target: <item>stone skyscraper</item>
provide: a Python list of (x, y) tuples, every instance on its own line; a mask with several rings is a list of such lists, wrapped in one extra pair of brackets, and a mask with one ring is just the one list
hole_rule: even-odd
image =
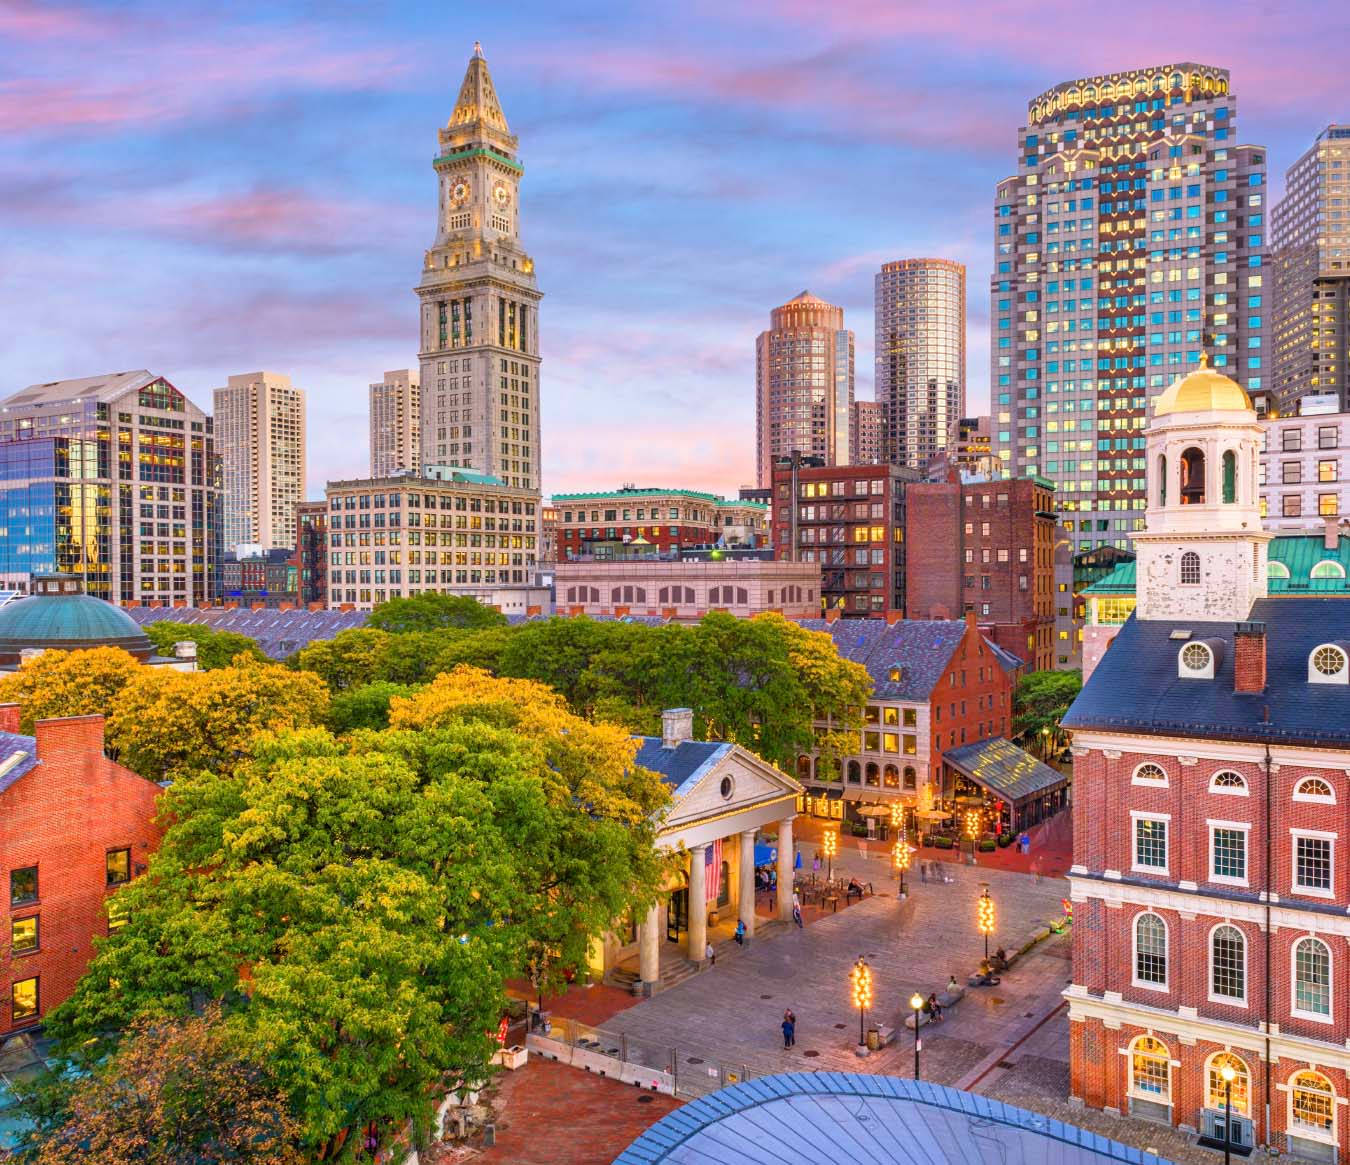
[(774, 461), (795, 451), (824, 459), (826, 464), (848, 465), (850, 456), (850, 426), (854, 393), (854, 334), (844, 328), (843, 310), (804, 291), (787, 304), (772, 310), (770, 329), (760, 334), (756, 340), (757, 388), (757, 481), (761, 488), (772, 484)]
[(962, 417), (965, 405), (965, 361), (966, 289), (964, 264), (944, 259), (912, 258), (884, 264), (875, 277), (875, 313), (876, 399), (886, 411), (887, 460), (924, 471), (933, 454), (946, 450), (954, 424)]
[(998, 184), (995, 205), (995, 268), (991, 283), (991, 390), (995, 452), (1006, 476), (1040, 475), (1056, 484), (1056, 502), (1077, 552), (1108, 544), (1123, 549), (1144, 521), (1146, 407), (1175, 378), (1208, 351), (1211, 365), (1252, 391), (1268, 387), (1264, 321), (1267, 313), (1265, 149), (1237, 143), (1236, 106), (1226, 70), (1189, 62), (1076, 79), (1051, 88), (1030, 102), (1027, 124), (1018, 131), (1018, 172)]
[(398, 470), (421, 470), (421, 395), (417, 372), (406, 369), (385, 372), (382, 381), (369, 385), (370, 461), (372, 478), (388, 477)]
[(539, 492), (540, 472), (538, 300), (533, 261), (520, 246), (518, 186), (524, 168), (516, 157), (517, 139), (509, 130), (480, 47), (476, 43), (448, 126), (440, 131), (434, 167), (439, 183), (438, 216), (434, 243), (426, 253), (418, 294), (420, 303), (421, 461), (425, 464), (455, 465), (498, 477), (506, 484)]
[(264, 550), (295, 547), (297, 506), (305, 497), (306, 457), (305, 395), (285, 375), (261, 371), (228, 377), (227, 387), (214, 390), (215, 431), (223, 467), (224, 548), (229, 551), (240, 545), (260, 545)]
[(1350, 410), (1350, 222), (1350, 125), (1330, 125), (1319, 134), (1312, 147), (1287, 171), (1284, 196), (1272, 211), (1272, 228), (1275, 299), (1272, 311), (1273, 387), (1282, 413), (1297, 411), (1300, 398), (1312, 394), (1335, 394), (1341, 410)]

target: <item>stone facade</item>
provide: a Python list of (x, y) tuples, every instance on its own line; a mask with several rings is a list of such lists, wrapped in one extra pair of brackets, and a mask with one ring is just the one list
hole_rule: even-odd
[(724, 610), (735, 615), (747, 617), (774, 610), (790, 618), (812, 618), (820, 613), (820, 569), (814, 564), (746, 558), (719, 561), (659, 559), (652, 557), (609, 561), (560, 561), (555, 568), (556, 605), (559, 613), (574, 615), (653, 615), (682, 621), (696, 621), (712, 610)]

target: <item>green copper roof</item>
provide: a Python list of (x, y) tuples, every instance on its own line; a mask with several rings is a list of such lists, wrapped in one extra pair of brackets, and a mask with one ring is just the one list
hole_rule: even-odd
[(17, 651), (27, 647), (68, 649), (103, 645), (120, 646), (132, 651), (148, 651), (151, 645), (147, 636), (129, 615), (106, 601), (84, 594), (35, 594), (0, 607), (0, 650)]
[[(1273, 570), (1268, 572), (1268, 594), (1273, 595), (1350, 595), (1350, 555), (1350, 537), (1340, 536), (1336, 549), (1326, 549), (1323, 534), (1306, 534), (1278, 535), (1269, 543), (1268, 558)], [(1082, 592), (1086, 595), (1133, 595), (1136, 588), (1136, 563), (1126, 562)], [(1341, 577), (1311, 578), (1311, 572), (1318, 564), (1327, 561), (1338, 564), (1344, 573)], [(1278, 571), (1281, 565), (1288, 571), (1288, 578)]]

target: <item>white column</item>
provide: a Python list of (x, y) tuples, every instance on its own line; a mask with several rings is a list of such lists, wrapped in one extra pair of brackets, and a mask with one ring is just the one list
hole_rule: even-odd
[(691, 961), (700, 964), (704, 961), (707, 942), (707, 908), (705, 854), (707, 846), (690, 846), (688, 956)]
[(652, 905), (639, 927), (639, 970), (643, 995), (652, 995), (656, 989), (660, 979), (659, 956), (660, 930), (660, 902)]
[(777, 877), (778, 915), (781, 920), (791, 921), (794, 869), (793, 816), (779, 821), (778, 834)]
[(740, 834), (739, 920), (744, 923), (746, 944), (748, 945), (755, 931), (755, 901), (754, 856), (755, 830), (748, 830)]

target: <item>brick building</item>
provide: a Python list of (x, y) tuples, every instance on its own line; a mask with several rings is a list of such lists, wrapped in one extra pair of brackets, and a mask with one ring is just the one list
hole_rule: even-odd
[(1027, 660), (1030, 670), (1052, 669), (1055, 661), (1055, 595), (1054, 556), (1056, 520), (1052, 484), (1039, 478), (960, 483), (952, 471), (949, 481), (910, 484), (906, 498), (906, 614), (912, 618), (956, 618), (973, 611), (983, 631), (1009, 652)]
[(159, 786), (105, 757), (102, 716), (86, 716), (38, 721), (32, 736), (19, 734), (19, 706), (0, 705), (0, 1037), (39, 1024), (50, 1010), (69, 997), (93, 953), (92, 939), (117, 925), (116, 915), (109, 916), (109, 903), (117, 888), (142, 873), (161, 836), (154, 817)]
[(810, 464), (804, 458), (779, 460), (773, 468), (773, 544), (777, 557), (820, 565), (823, 605), (848, 617), (881, 617), (905, 612), (905, 517), (906, 489), (919, 477), (915, 471), (896, 466), (837, 466)]
[(299, 602), (304, 605), (326, 601), (328, 582), (328, 554), (327, 550), (328, 502), (320, 500), (300, 502), (296, 508), (297, 529), (295, 550), (290, 561), (295, 568)]
[(759, 503), (693, 490), (624, 486), (616, 490), (555, 495), (551, 504), (557, 514), (557, 561), (563, 561), (583, 555), (614, 556), (622, 545), (655, 546), (659, 552), (724, 542), (734, 544), (764, 542), (767, 523), (767, 507)]
[[(1304, 1160), (1335, 1162), (1350, 1146), (1345, 1107), (1350, 1095), (1350, 874), (1337, 851), (1339, 835), (1350, 830), (1350, 606), (1343, 597), (1310, 589), (1278, 592), (1268, 584), (1272, 534), (1261, 527), (1256, 466), (1263, 430), (1239, 385), (1206, 368), (1174, 383), (1157, 404), (1146, 438), (1149, 470), (1145, 530), (1136, 536), (1136, 606), (1099, 661), (1064, 722), (1073, 735), (1076, 792), (1071, 893), (1075, 910), (1073, 979), (1070, 988), (1071, 1094), (1089, 1106), (1154, 1119), (1222, 1141), (1226, 1119), (1241, 1150), (1263, 1145)], [(1224, 1069), (1232, 1069), (1231, 1110), (1224, 1111)]]

